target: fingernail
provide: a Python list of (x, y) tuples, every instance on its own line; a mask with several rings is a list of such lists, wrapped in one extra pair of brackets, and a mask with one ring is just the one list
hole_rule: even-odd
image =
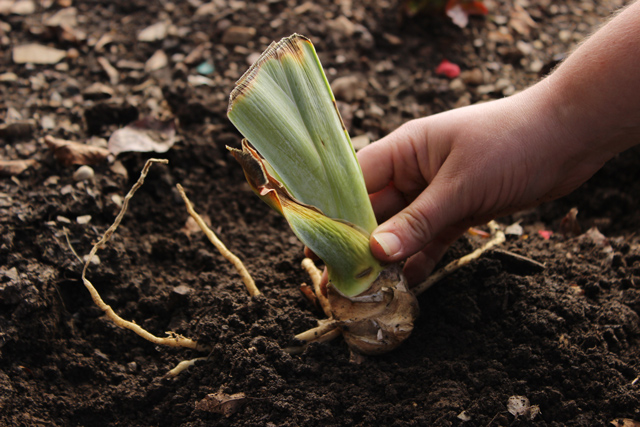
[(388, 257), (392, 257), (399, 253), (402, 249), (402, 245), (400, 240), (395, 234), (387, 232), (383, 232), (372, 236), (380, 246), (384, 252)]

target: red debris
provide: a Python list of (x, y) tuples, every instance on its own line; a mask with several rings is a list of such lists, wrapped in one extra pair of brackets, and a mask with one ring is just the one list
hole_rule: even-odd
[(460, 73), (460, 68), (458, 65), (451, 62), (445, 59), (443, 59), (436, 69), (436, 74), (440, 75), (444, 75), (451, 79), (456, 78)]
[(546, 240), (549, 240), (550, 238), (553, 234), (553, 232), (548, 230), (540, 230), (539, 229), (538, 234)]

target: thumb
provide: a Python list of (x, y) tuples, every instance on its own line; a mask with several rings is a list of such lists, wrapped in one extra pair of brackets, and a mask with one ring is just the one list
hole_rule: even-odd
[(411, 204), (374, 230), (370, 240), (371, 249), (375, 257), (383, 261), (394, 262), (404, 259), (420, 251), (448, 226), (459, 223), (464, 217), (464, 208), (458, 204), (460, 200), (465, 200), (460, 195), (454, 183), (446, 184), (436, 178)]

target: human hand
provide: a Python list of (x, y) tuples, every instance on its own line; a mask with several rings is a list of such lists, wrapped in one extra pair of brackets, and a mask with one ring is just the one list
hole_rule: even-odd
[(383, 261), (394, 262), (410, 257), (405, 266), (405, 274), (410, 284), (418, 283), (428, 275), (450, 245), (471, 226), (568, 194), (595, 173), (610, 157), (597, 150), (585, 150), (581, 137), (563, 124), (552, 102), (552, 97), (544, 82), (512, 97), (454, 110), (409, 122), (382, 139), (361, 150), (358, 156), (374, 209), (379, 220), (384, 222), (372, 233), (371, 248), (375, 256)]

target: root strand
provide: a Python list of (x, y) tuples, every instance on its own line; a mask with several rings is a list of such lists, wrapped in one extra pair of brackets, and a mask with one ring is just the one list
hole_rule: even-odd
[(225, 246), (211, 229), (207, 225), (201, 217), (195, 210), (192, 204), (188, 198), (183, 188), (180, 184), (177, 184), (177, 188), (181, 195), (186, 206), (188, 212), (195, 221), (212, 244), (216, 247), (223, 257), (229, 261), (236, 269), (240, 275), (245, 285), (250, 296), (254, 296), (261, 295), (253, 279), (240, 259), (235, 255)]
[(89, 254), (82, 270), (82, 281), (90, 293), (92, 298), (95, 303), (117, 326), (131, 330), (143, 338), (155, 344), (159, 344), (174, 347), (182, 347), (204, 351), (205, 347), (199, 345), (196, 341), (168, 332), (169, 337), (158, 337), (150, 333), (135, 323), (125, 320), (116, 314), (112, 308), (104, 302), (98, 292), (92, 284), (86, 277), (86, 273), (93, 258), (99, 249), (108, 242), (119, 225), (128, 207), (129, 200), (133, 197), (134, 193), (141, 187), (148, 173), (149, 169), (153, 163), (168, 163), (167, 159), (148, 159), (145, 165), (138, 180), (130, 190), (124, 199), (122, 207), (114, 222), (107, 230), (99, 241), (94, 245)]

